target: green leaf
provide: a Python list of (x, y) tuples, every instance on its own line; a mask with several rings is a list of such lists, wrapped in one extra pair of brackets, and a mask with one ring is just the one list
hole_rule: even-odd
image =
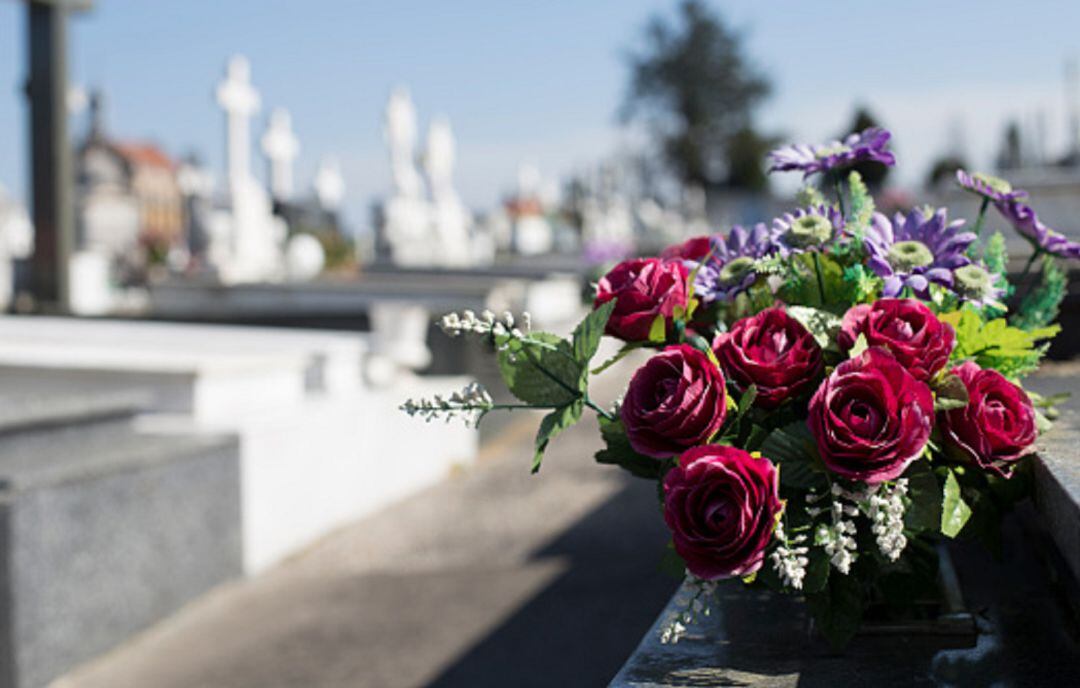
[(864, 334), (860, 333), (857, 337), (852, 347), (848, 353), (849, 358), (855, 358), (859, 356), (869, 348), (867, 340)]
[(969, 398), (967, 387), (957, 375), (949, 374), (943, 377), (933, 386), (934, 396), (934, 411), (946, 411), (964, 407), (968, 404)]
[(753, 424), (748, 434), (743, 448), (747, 451), (759, 451), (763, 443), (770, 434), (770, 430), (762, 425)]
[(815, 307), (843, 302), (847, 290), (843, 277), (843, 269), (839, 262), (831, 256), (817, 251), (812, 251), (785, 258), (785, 263), (789, 271), (789, 278), (781, 288), (779, 296), (785, 303), (795, 303)]
[(592, 375), (597, 375), (603, 372), (621, 360), (635, 350), (642, 348), (647, 344), (644, 342), (631, 342), (623, 345), (615, 355), (605, 361), (600, 365), (590, 371)]
[(921, 458), (912, 463), (904, 475), (909, 481), (908, 496), (911, 502), (904, 516), (905, 525), (911, 530), (920, 531), (924, 530), (935, 531), (940, 529), (942, 521), (942, 505), (943, 497), (941, 487), (928, 461)]
[(846, 575), (838, 574), (828, 576), (828, 583), (822, 591), (807, 595), (807, 602), (816, 626), (834, 650), (840, 650), (853, 638), (861, 623), (864, 607), (864, 594), (862, 585), (855, 574)]
[(608, 320), (616, 305), (616, 300), (612, 299), (591, 312), (575, 329), (572, 336), (573, 357), (585, 368), (596, 353), (605, 330)]
[(737, 408), (737, 416), (736, 420), (740, 420), (751, 408), (758, 395), (758, 390), (756, 385), (751, 384), (743, 393), (739, 400)]
[(562, 406), (570, 404), (580, 396), (579, 385), (583, 374), (584, 366), (576, 360), (569, 342), (549, 333), (535, 332), (525, 341), (513, 339), (508, 340), (498, 354), (498, 364), (501, 375), (509, 390), (520, 400), (526, 403), (543, 406)]
[(1002, 276), (1006, 276), (1008, 263), (1007, 244), (1004, 235), (1000, 232), (994, 232), (987, 240), (984, 252), (983, 259), (987, 269), (990, 273)]
[(826, 476), (818, 466), (817, 450), (813, 437), (806, 425), (805, 421), (797, 420), (771, 432), (761, 445), (761, 454), (780, 466), (780, 479), (782, 484), (794, 488), (805, 489), (827, 486)]
[(1067, 294), (1068, 279), (1052, 257), (1048, 256), (1042, 260), (1040, 282), (1030, 293), (1025, 296), (1018, 309), (1010, 318), (1011, 324), (1028, 331), (1034, 331), (1049, 325), (1057, 318), (1061, 304)]
[(631, 446), (620, 418), (610, 420), (598, 415), (601, 435), (606, 447), (595, 454), (595, 460), (599, 463), (619, 466), (633, 475), (637, 477), (656, 480), (662, 476), (664, 469), (664, 462), (658, 459), (639, 454)]
[(1002, 513), (995, 501), (989, 494), (979, 489), (968, 488), (964, 493), (971, 505), (971, 516), (963, 531), (965, 537), (972, 537), (977, 540), (994, 556), (1000, 560), (1002, 553)]
[(956, 343), (952, 356), (953, 360), (973, 360), (982, 367), (996, 369), (1008, 378), (1017, 378), (1036, 369), (1048, 345), (1038, 342), (1053, 337), (1060, 331), (1060, 327), (1055, 325), (1033, 329), (1029, 331), (1010, 326), (1004, 319), (998, 318), (985, 322), (978, 313), (969, 307), (939, 315), (940, 320), (951, 325), (956, 333)]
[(940, 524), (941, 532), (948, 537), (955, 538), (966, 524), (972, 513), (970, 508), (962, 497), (960, 485), (952, 469), (948, 469), (943, 495), (941, 522)]
[(799, 189), (796, 195), (797, 202), (799, 206), (809, 206), (824, 205), (828, 202), (820, 190), (815, 186), (807, 184)]
[(842, 320), (839, 316), (821, 309), (805, 306), (786, 306), (786, 313), (798, 321), (808, 330), (822, 349), (836, 349), (836, 337), (840, 330)]
[(534, 474), (539, 471), (544, 453), (550, 441), (561, 432), (575, 423), (581, 418), (583, 411), (583, 403), (580, 399), (546, 415), (542, 420), (535, 441), (535, 452), (531, 470)]
[(657, 315), (650, 328), (649, 335), (649, 341), (653, 343), (664, 343), (666, 340), (666, 336), (667, 323), (666, 318), (662, 315)]
[(873, 199), (860, 174), (856, 171), (852, 171), (849, 176), (848, 183), (851, 199), (851, 208), (848, 220), (844, 228), (855, 238), (856, 246), (861, 248), (863, 232), (871, 223), (875, 207)]
[(808, 556), (808, 561), (805, 577), (803, 581), (803, 594), (813, 594), (822, 591), (827, 585), (830, 574), (829, 556), (822, 547), (811, 547)]
[(883, 280), (861, 263), (844, 268), (843, 279), (846, 289), (846, 302), (853, 304), (862, 303), (872, 303), (877, 297), (883, 285)]
[(659, 564), (659, 569), (661, 573), (668, 575), (677, 580), (682, 580), (686, 575), (686, 564), (684, 559), (675, 551), (673, 543), (669, 542), (666, 547)]

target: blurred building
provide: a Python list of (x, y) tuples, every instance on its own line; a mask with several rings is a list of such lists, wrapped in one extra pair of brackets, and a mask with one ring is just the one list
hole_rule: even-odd
[(95, 93), (91, 100), (91, 124), (86, 138), (78, 148), (76, 160), (77, 182), (77, 218), (81, 248), (102, 252), (115, 261), (136, 266), (162, 258), (170, 249), (183, 241), (185, 225), (183, 196), (177, 173), (179, 165), (155, 144), (124, 141), (111, 138), (105, 130), (101, 93)]

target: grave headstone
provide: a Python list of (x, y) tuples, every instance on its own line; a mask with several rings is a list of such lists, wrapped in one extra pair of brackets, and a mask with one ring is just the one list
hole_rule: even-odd
[(0, 606), (0, 688), (38, 688), (80, 663), (109, 650), (133, 634), (167, 616), (193, 598), (241, 573), (240, 472), (236, 439), (221, 436), (149, 435), (137, 431), (133, 420), (143, 401), (140, 395), (92, 389), (81, 392), (68, 389), (39, 394), (25, 388), (0, 402), (0, 597), (8, 602)]
[(213, 220), (216, 225), (211, 232), (212, 242), (227, 239), (226, 246), (212, 247), (211, 252), (221, 276), (227, 282), (261, 281), (279, 279), (283, 270), (282, 257), (287, 229), (284, 222), (273, 215), (269, 198), (252, 174), (250, 168), (250, 120), (260, 108), (259, 94), (250, 83), (250, 66), (246, 58), (238, 55), (229, 60), (225, 78), (218, 86), (216, 99), (226, 115), (226, 148), (229, 209), (227, 216), (220, 215)]
[(268, 127), (261, 140), (262, 149), (269, 162), (269, 174), (271, 193), (276, 201), (289, 201), (293, 193), (293, 164), (300, 151), (299, 141), (293, 132), (290, 112), (282, 108), (275, 108), (271, 114)]
[(460, 199), (453, 185), (452, 175), (455, 158), (455, 141), (448, 121), (444, 118), (435, 118), (429, 127), (426, 152), (424, 160), (432, 201), (433, 236), (437, 243), (436, 264), (447, 267), (468, 267), (473, 265), (475, 258), (472, 246), (472, 217)]

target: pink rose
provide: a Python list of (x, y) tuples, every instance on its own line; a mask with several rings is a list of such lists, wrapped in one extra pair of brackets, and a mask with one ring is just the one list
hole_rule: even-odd
[(704, 354), (691, 346), (683, 344), (668, 347), (648, 360), (632, 377), (621, 410), (621, 416), (631, 446), (640, 454), (657, 458), (666, 458), (708, 441), (720, 428), (726, 416), (726, 398), (724, 378), (719, 368)]
[(870, 348), (857, 357), (841, 363), (816, 392), (810, 402), (808, 423), (826, 467), (842, 477), (874, 484), (899, 477), (910, 463), (922, 452), (929, 438), (934, 416), (932, 395), (928, 385), (915, 379), (885, 348)]
[(859, 334), (863, 334), (868, 345), (885, 347), (918, 380), (927, 382), (947, 364), (955, 342), (955, 334), (951, 326), (940, 321), (926, 305), (916, 299), (881, 299), (872, 304), (852, 307), (844, 316), (838, 342), (842, 350), (847, 351), (853, 347)]
[(668, 247), (663, 250), (660, 257), (665, 260), (685, 260), (700, 261), (704, 259), (711, 249), (711, 236), (698, 236), (691, 238), (680, 244), (673, 245)]
[(1016, 461), (1033, 452), (1037, 433), (1034, 408), (1029, 398), (1022, 388), (1012, 383), (995, 370), (981, 368), (973, 362), (966, 362), (950, 371), (961, 379), (967, 388), (969, 399), (967, 406), (940, 413), (940, 422), (949, 445), (970, 461), (1003, 477), (1008, 477)]
[(617, 265), (599, 281), (594, 308), (614, 299), (619, 299), (608, 321), (606, 329), (607, 334), (631, 342), (648, 340), (651, 327), (658, 316), (664, 316), (670, 329), (674, 312), (677, 307), (686, 307), (688, 299), (687, 268), (680, 262), (649, 258), (628, 260)]
[(708, 580), (751, 574), (760, 569), (783, 504), (779, 496), (778, 471), (768, 459), (752, 457), (747, 451), (730, 446), (708, 445), (692, 448), (680, 456), (678, 465), (668, 472), (664, 480), (664, 518), (673, 535), (674, 549), (685, 560), (690, 573)]
[(822, 350), (813, 337), (800, 322), (789, 316), (783, 308), (775, 307), (737, 321), (728, 332), (718, 335), (714, 344), (715, 352), (725, 373), (743, 389), (752, 384), (759, 390), (754, 404), (766, 409), (774, 409), (785, 401), (799, 396), (813, 385), (823, 371)]

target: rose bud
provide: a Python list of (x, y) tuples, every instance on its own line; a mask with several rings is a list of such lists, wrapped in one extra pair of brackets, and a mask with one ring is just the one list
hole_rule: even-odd
[(721, 428), (727, 412), (724, 378), (719, 368), (705, 354), (689, 345), (682, 344), (668, 347), (648, 360), (632, 377), (620, 412), (630, 444), (637, 453), (656, 458), (664, 458), (678, 454), (691, 447), (707, 442)]
[(707, 256), (711, 249), (711, 236), (698, 236), (691, 238), (680, 244), (673, 245), (666, 248), (662, 251), (660, 257), (665, 260), (684, 260), (701, 261)]
[(778, 471), (768, 459), (754, 457), (744, 450), (729, 446), (708, 445), (692, 448), (680, 456), (678, 465), (668, 472), (664, 480), (664, 518), (673, 535), (674, 549), (685, 561), (690, 572), (697, 577), (710, 580), (751, 574), (760, 569), (783, 504), (779, 496)]
[(842, 350), (847, 351), (853, 347), (859, 334), (863, 334), (868, 345), (885, 347), (918, 380), (927, 382), (947, 364), (955, 342), (955, 334), (951, 326), (940, 321), (926, 305), (916, 299), (880, 299), (874, 303), (855, 306), (848, 310), (843, 319), (838, 343)]
[(962, 380), (967, 389), (969, 398), (966, 406), (942, 412), (939, 417), (948, 446), (968, 460), (1003, 477), (1008, 477), (1016, 461), (1034, 451), (1037, 429), (1033, 405), (1024, 390), (994, 370), (981, 368), (973, 362), (966, 362), (950, 371)]
[(728, 332), (718, 335), (714, 344), (714, 349), (723, 370), (742, 390), (754, 384), (758, 391), (755, 404), (766, 409), (774, 409), (786, 400), (798, 397), (813, 385), (823, 371), (822, 350), (808, 330), (781, 307), (773, 307), (736, 322)]
[(841, 477), (873, 484), (897, 478), (923, 450), (929, 438), (933, 421), (933, 399), (929, 387), (915, 378), (884, 348), (870, 348), (857, 357), (841, 363), (819, 388), (810, 401), (808, 423), (826, 467)]
[(617, 265), (599, 281), (594, 305), (594, 309), (613, 299), (618, 299), (615, 308), (607, 322), (606, 333), (629, 342), (648, 341), (651, 327), (658, 316), (663, 316), (670, 328), (675, 308), (686, 306), (688, 300), (687, 269), (680, 261), (663, 261), (657, 258), (627, 260)]

